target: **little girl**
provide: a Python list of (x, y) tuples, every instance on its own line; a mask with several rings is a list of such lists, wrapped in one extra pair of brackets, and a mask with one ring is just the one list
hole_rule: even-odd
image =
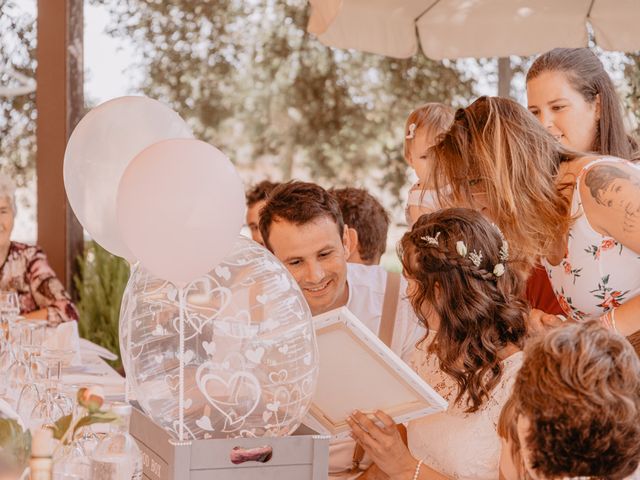
[(438, 136), (447, 131), (452, 123), (454, 116), (452, 107), (439, 103), (428, 103), (412, 111), (407, 120), (405, 130), (404, 153), (405, 161), (413, 168), (419, 180), (413, 185), (409, 191), (405, 214), (410, 228), (422, 214), (432, 212), (439, 209), (432, 174), (432, 163), (428, 154), (428, 149), (435, 144)]

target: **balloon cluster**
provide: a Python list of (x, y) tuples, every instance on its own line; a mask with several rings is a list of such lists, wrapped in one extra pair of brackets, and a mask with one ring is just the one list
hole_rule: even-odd
[(95, 240), (111, 253), (125, 258), (135, 265), (124, 293), (120, 316), (120, 348), (129, 386), (147, 414), (178, 439), (243, 436), (286, 435), (295, 429), (308, 410), (318, 374), (317, 350), (310, 311), (295, 280), (275, 257), (251, 240), (239, 236), (244, 214), (243, 183), (229, 159), (215, 147), (193, 138), (189, 128), (176, 112), (159, 102), (145, 97), (122, 97), (104, 103), (87, 114), (72, 133), (65, 153), (64, 180), (69, 201), (81, 224)]
[(193, 138), (190, 128), (173, 110), (158, 101), (143, 97), (120, 97), (102, 104), (90, 111), (73, 131), (66, 149), (64, 163), (64, 182), (70, 204), (83, 227), (105, 249), (132, 262), (138, 260), (153, 273), (172, 282), (182, 284), (210, 271), (231, 249), (243, 225), (244, 197), (242, 181), (228, 158), (216, 148)]

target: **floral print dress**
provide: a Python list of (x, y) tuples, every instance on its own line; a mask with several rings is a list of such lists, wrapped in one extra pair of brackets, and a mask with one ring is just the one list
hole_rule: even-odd
[(611, 309), (640, 294), (640, 254), (633, 251), (618, 242), (613, 238), (599, 233), (593, 229), (582, 209), (580, 193), (580, 182), (586, 171), (592, 166), (598, 163), (626, 162), (617, 159), (603, 158), (589, 163), (582, 169), (577, 179), (572, 201), (572, 216), (580, 215), (570, 227), (566, 253), (560, 264), (554, 266), (542, 260), (558, 300), (568, 318), (577, 321), (598, 318)]
[(28, 245), (16, 242), (11, 242), (7, 257), (0, 268), (0, 290), (7, 291), (14, 291), (18, 293), (21, 315), (40, 309), (47, 309), (48, 326), (54, 326), (62, 322), (78, 319), (78, 313), (63, 285), (57, 277), (48, 262), (44, 253), (40, 247)]

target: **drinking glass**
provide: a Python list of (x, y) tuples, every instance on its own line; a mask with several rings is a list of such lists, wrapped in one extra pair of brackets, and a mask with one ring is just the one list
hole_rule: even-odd
[(20, 313), (20, 309), (19, 298), (17, 292), (13, 291), (0, 291), (0, 317), (2, 317), (2, 320), (10, 324), (11, 324)]
[(74, 403), (72, 399), (65, 395), (58, 389), (58, 384), (60, 386), (62, 366), (69, 363), (75, 354), (74, 350), (52, 349), (44, 347), (42, 351), (42, 358), (47, 364), (47, 375), (46, 388), (44, 394), (33, 410), (30, 421), (32, 426), (36, 426), (47, 425), (53, 423), (62, 416), (72, 414)]

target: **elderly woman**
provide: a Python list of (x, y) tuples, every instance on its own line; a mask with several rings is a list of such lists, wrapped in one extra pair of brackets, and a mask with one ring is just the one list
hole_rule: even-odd
[(13, 229), (16, 210), (15, 195), (15, 186), (11, 179), (4, 175), (0, 175), (0, 291), (14, 291), (18, 294), (21, 315), (27, 318), (38, 319), (46, 319), (51, 327), (63, 322), (78, 319), (78, 313), (63, 285), (58, 279), (48, 263), (45, 255), (41, 248), (11, 241), (10, 237)]

